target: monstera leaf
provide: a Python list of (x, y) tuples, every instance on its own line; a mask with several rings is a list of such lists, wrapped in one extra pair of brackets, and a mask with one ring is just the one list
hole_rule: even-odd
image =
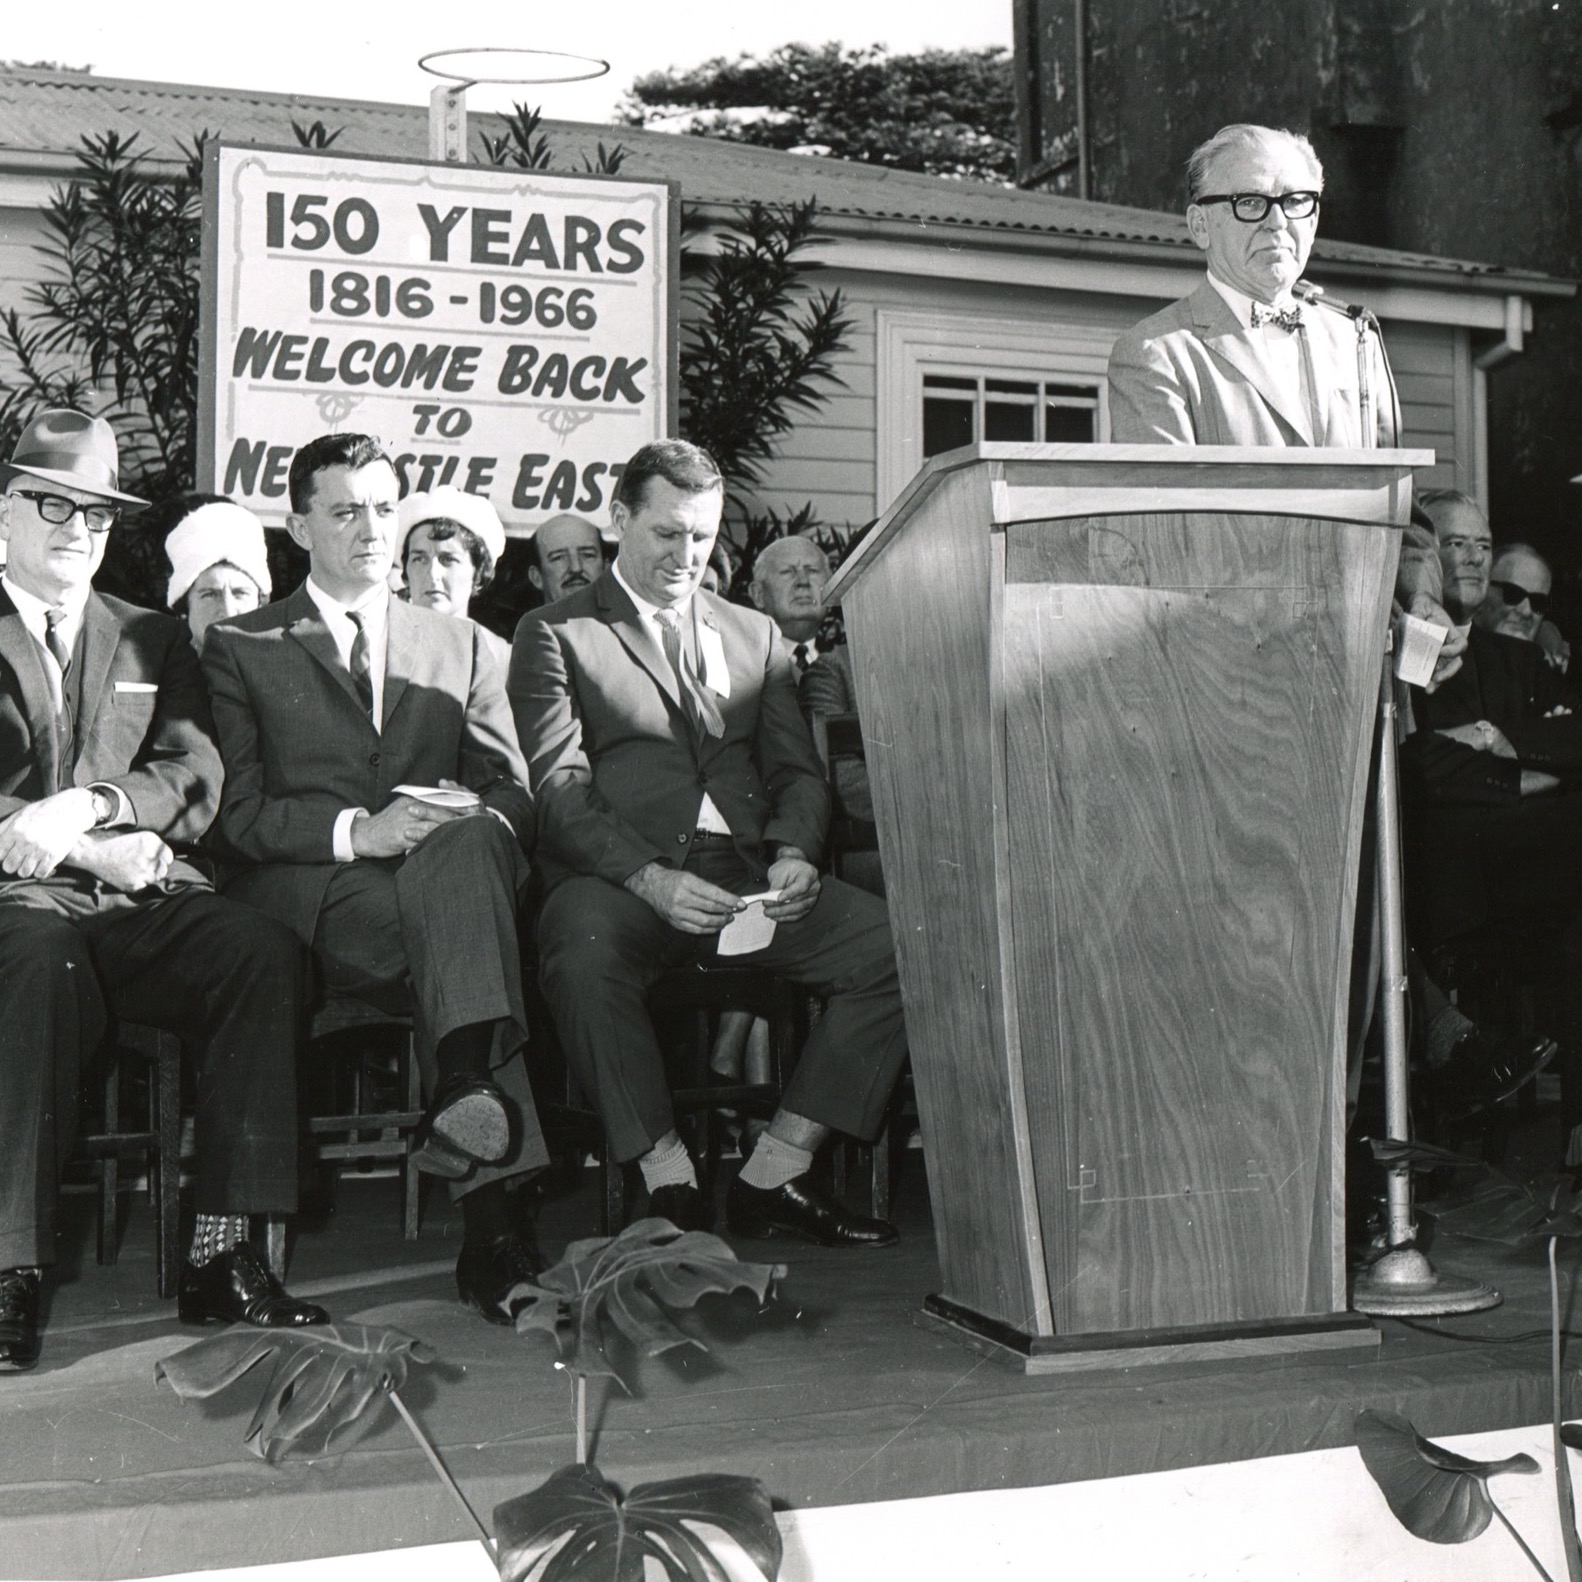
[(1460, 1201), (1434, 1211), (1440, 1227), (1476, 1239), (1516, 1245), (1551, 1237), (1569, 1237), (1582, 1234), (1582, 1196), (1564, 1176), (1547, 1176), (1529, 1185), (1485, 1166), (1484, 1172)]
[(366, 1429), (377, 1414), (367, 1409), (403, 1384), (411, 1364), (433, 1362), (435, 1353), (424, 1343), (394, 1329), (354, 1325), (311, 1326), (299, 1329), (275, 1329), (236, 1325), (157, 1363), (154, 1373), (184, 1399), (210, 1398), (267, 1361), (271, 1363), (264, 1389), (244, 1438), (250, 1450), (272, 1462), (293, 1447), (316, 1453), (326, 1449), (331, 1438), (342, 1431), (343, 1445)]
[(1538, 1472), (1538, 1462), (1524, 1453), (1495, 1462), (1473, 1461), (1422, 1438), (1402, 1416), (1365, 1409), (1353, 1420), (1357, 1446), (1364, 1463), (1399, 1520), (1413, 1535), (1438, 1544), (1458, 1544), (1476, 1537), (1488, 1527), (1496, 1511), (1485, 1481), (1499, 1472)]
[(681, 1232), (667, 1220), (650, 1218), (634, 1222), (617, 1236), (571, 1242), (562, 1260), (535, 1280), (515, 1286), (507, 1301), (526, 1303), (515, 1320), (518, 1333), (542, 1332), (556, 1339), (563, 1364), (579, 1377), (606, 1376), (626, 1386), (607, 1356), (607, 1324), (646, 1355), (653, 1356), (685, 1344), (707, 1350), (703, 1342), (677, 1328), (664, 1310), (690, 1308), (706, 1295), (748, 1289), (763, 1303), (773, 1281), (785, 1275), (785, 1265), (743, 1264), (724, 1240), (704, 1232)]
[(1425, 1171), (1443, 1168), (1470, 1169), (1480, 1170), (1484, 1168), (1482, 1162), (1424, 1142), (1366, 1137), (1361, 1140), (1367, 1144), (1375, 1161), (1386, 1168), (1404, 1165)]
[(636, 1486), (626, 1498), (591, 1465), (576, 1464), (559, 1470), (540, 1488), (499, 1505), (494, 1514), (501, 1582), (607, 1582), (643, 1582), (646, 1558), (657, 1561), (669, 1582), (729, 1582), (729, 1575), (692, 1524), (701, 1523), (722, 1531), (741, 1548), (770, 1582), (778, 1576), (783, 1547), (767, 1491), (758, 1479), (726, 1475), (703, 1475)]

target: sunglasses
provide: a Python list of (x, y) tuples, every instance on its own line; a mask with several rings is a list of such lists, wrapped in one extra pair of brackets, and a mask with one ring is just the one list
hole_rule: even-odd
[(1498, 592), (1506, 606), (1515, 607), (1526, 601), (1534, 613), (1540, 616), (1547, 614), (1550, 602), (1548, 593), (1532, 592), (1515, 583), (1508, 581), (1491, 579), (1490, 587)]

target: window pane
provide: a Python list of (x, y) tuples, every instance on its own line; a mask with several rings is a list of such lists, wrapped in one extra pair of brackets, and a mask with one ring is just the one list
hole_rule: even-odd
[(1096, 400), (1096, 393), (1094, 387), (1086, 385), (1072, 385), (1052, 383), (1046, 383), (1044, 387), (1046, 394), (1050, 399), (1065, 398), (1083, 404), (1093, 404)]
[(974, 443), (974, 401), (928, 395), (923, 401), (923, 454), (925, 458)]
[(1037, 398), (1038, 388), (1036, 383), (989, 378), (985, 382), (986, 390), (991, 393), (1016, 394)]
[(1045, 406), (1045, 441), (1049, 443), (1090, 443), (1096, 440), (1096, 410), (1090, 406), (1069, 406), (1050, 403)]
[(1010, 403), (986, 400), (984, 408), (985, 440), (1007, 442), (1032, 441), (1036, 439), (1036, 407), (1032, 404)]
[(977, 392), (978, 382), (975, 378), (938, 375), (924, 375), (924, 390), (944, 389)]

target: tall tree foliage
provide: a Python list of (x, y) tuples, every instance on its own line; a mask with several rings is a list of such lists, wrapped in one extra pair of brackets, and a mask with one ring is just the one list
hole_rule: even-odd
[(1012, 183), (1016, 168), (1014, 79), (1010, 54), (998, 48), (889, 55), (880, 45), (848, 50), (833, 42), (819, 47), (796, 43), (784, 45), (763, 57), (714, 58), (692, 69), (659, 71), (637, 79), (621, 112), (626, 123), (642, 127), (692, 111), (692, 133), (778, 149), (825, 152), (844, 159), (931, 174)]

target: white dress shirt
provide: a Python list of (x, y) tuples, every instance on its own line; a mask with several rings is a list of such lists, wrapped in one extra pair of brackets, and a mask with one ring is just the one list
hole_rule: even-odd
[[(50, 684), (53, 702), (58, 713), (64, 703), (64, 678), (59, 665), (47, 642), (47, 613), (58, 608), (64, 613), (56, 631), (69, 654), (75, 649), (91, 587), (74, 590), (53, 605), (22, 588), (6, 576), (0, 574), (0, 582), (39, 648), (42, 667)], [(129, 801), (119, 787), (106, 782), (94, 782), (86, 789), (103, 791), (114, 799), (117, 809), (106, 827), (123, 827), (133, 822)]]
[[(1312, 358), (1304, 337), (1269, 321), (1254, 329), (1252, 322), (1254, 299), (1221, 281), (1210, 271), (1207, 276), (1209, 283), (1231, 310), (1244, 330), (1262, 336), (1265, 355), (1283, 386), (1294, 398), (1293, 404), (1307, 411), (1315, 440), (1322, 443), (1323, 427), (1316, 389), (1311, 382), (1310, 371), (1303, 362)], [(1278, 312), (1301, 307), (1287, 290), (1269, 306)]]
[[(662, 657), (664, 656), (663, 625), (659, 619), (660, 607), (649, 602), (636, 592), (622, 573), (619, 556), (612, 566), (614, 576), (631, 599)], [(694, 828), (705, 833), (727, 835), (731, 833), (729, 826), (708, 794), (703, 792)], [(671, 607), (685, 624), (693, 620), (692, 600), (683, 605)], [(699, 643), (700, 680), (707, 685), (712, 685), (707, 669), (707, 659)], [(715, 677), (714, 682), (726, 679), (724, 689), (715, 684), (714, 689), (728, 696), (728, 678)]]

